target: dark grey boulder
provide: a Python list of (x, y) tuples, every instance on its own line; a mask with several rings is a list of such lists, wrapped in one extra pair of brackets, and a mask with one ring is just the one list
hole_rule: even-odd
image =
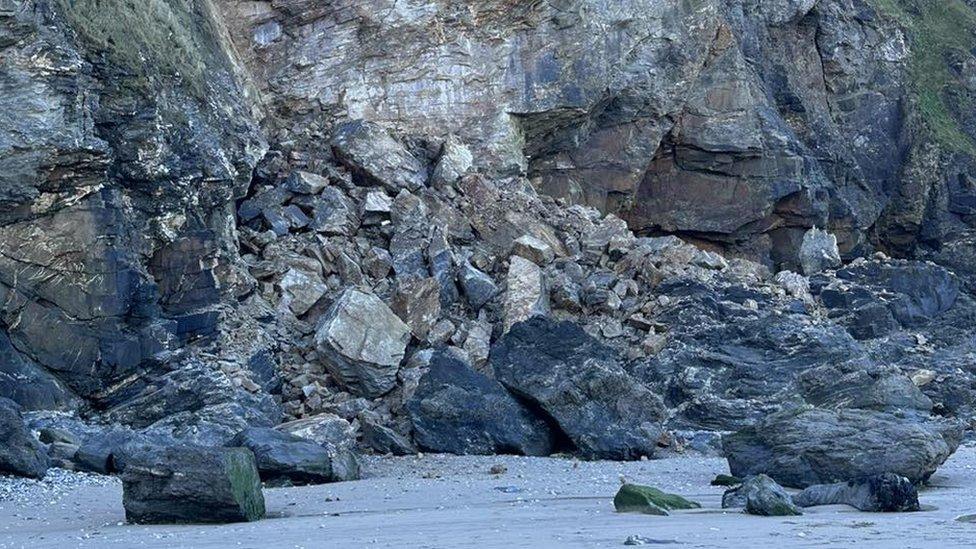
[(461, 285), (466, 299), (470, 307), (476, 311), (480, 309), (492, 299), (498, 292), (498, 288), (490, 276), (472, 266), (469, 263), (465, 262), (460, 271), (459, 276)]
[(413, 425), (416, 443), (424, 450), (457, 454), (520, 454), (538, 456), (548, 455), (555, 449), (553, 435), (546, 423), (505, 390), (501, 384), (477, 372), (461, 358), (448, 351), (434, 351), (429, 360), (429, 369), (421, 379), (416, 390), (406, 406)]
[(20, 406), (11, 400), (4, 398), (0, 398), (0, 474), (11, 474), (19, 476), (34, 478), (43, 478), (50, 465), (49, 457), (40, 444), (29, 431), (23, 419)]
[(732, 475), (739, 477), (766, 474), (784, 486), (799, 488), (858, 479), (889, 472), (904, 476), (914, 483), (926, 480), (956, 450), (962, 427), (956, 424), (900, 417), (879, 411), (849, 409), (835, 410), (801, 408), (772, 414), (754, 425), (723, 437), (723, 448), (727, 457)]
[(579, 454), (588, 458), (630, 460), (653, 455), (660, 435), (664, 410), (660, 398), (627, 373), (615, 351), (599, 342), (574, 323), (557, 321), (539, 316), (517, 324), (492, 347), (490, 359), (496, 378), (512, 392), (542, 411), (572, 443)]
[(399, 456), (416, 454), (417, 450), (411, 441), (401, 434), (388, 427), (369, 421), (364, 421), (361, 428), (363, 444), (379, 454), (390, 454)]
[(746, 478), (740, 486), (728, 490), (723, 494), (722, 503), (722, 508), (744, 508), (747, 513), (762, 516), (793, 516), (802, 514), (790, 495), (786, 490), (767, 475), (762, 474)]
[(158, 524), (175, 523), (228, 523), (260, 520), (265, 514), (265, 504), (254, 456), (251, 451), (243, 448), (231, 448), (188, 446), (170, 446), (163, 448), (145, 448), (132, 454), (122, 475), (123, 489), (123, 503), (128, 521), (134, 523)]
[(810, 486), (795, 496), (794, 501), (799, 507), (809, 507), (823, 505), (848, 505), (865, 512), (906, 512), (919, 510), (918, 492), (915, 485), (907, 478), (889, 473), (858, 480), (832, 484)]
[[(296, 485), (328, 483), (343, 480), (352, 480), (342, 469), (342, 465), (334, 468), (333, 464), (335, 456), (325, 447), (314, 442), (286, 433), (268, 428), (249, 428), (240, 433), (227, 443), (227, 447), (242, 447), (248, 449), (254, 453), (258, 470), (263, 481), (276, 485)], [(337, 477), (336, 468), (341, 473)]]

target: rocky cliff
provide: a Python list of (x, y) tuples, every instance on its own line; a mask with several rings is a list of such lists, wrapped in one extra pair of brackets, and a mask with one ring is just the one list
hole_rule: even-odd
[[(784, 406), (802, 405), (970, 417), (973, 401), (976, 238), (975, 5), (961, 0), (583, 0), (450, 2), (446, 0), (0, 0), (0, 393), (30, 410), (58, 410), (159, 435), (221, 443), (246, 425), (330, 426), (384, 452), (451, 441), (451, 450), (541, 453), (566, 448), (591, 457), (636, 458), (670, 442), (670, 431), (737, 430)], [(478, 434), (466, 447), (447, 427)], [(471, 401), (490, 411), (471, 416)]]

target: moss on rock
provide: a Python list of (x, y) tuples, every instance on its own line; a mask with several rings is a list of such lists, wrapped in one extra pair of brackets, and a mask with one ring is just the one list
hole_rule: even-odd
[(614, 505), (617, 512), (626, 513), (637, 513), (661, 515), (669, 515), (668, 511), (701, 508), (700, 504), (686, 499), (678, 495), (666, 493), (656, 488), (647, 486), (631, 484), (623, 484), (614, 498)]

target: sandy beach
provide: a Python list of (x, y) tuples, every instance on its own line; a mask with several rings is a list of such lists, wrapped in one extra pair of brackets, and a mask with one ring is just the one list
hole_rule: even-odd
[[(256, 523), (215, 526), (143, 526), (126, 524), (121, 503), (121, 485), (117, 480), (56, 473), (56, 480), (43, 482), (4, 479), (0, 503), (0, 548), (110, 547), (293, 548), (397, 547), (408, 548), (619, 547), (630, 536), (641, 536), (648, 544), (699, 547), (785, 546), (794, 547), (970, 547), (976, 535), (976, 524), (956, 519), (976, 512), (976, 447), (962, 447), (932, 479), (920, 496), (924, 511), (905, 514), (867, 514), (840, 505), (808, 509), (803, 517), (765, 518), (720, 509), (722, 489), (708, 485), (715, 474), (728, 471), (723, 458), (683, 457), (632, 463), (590, 462), (553, 458), (429, 456), (400, 458), (366, 458), (366, 480), (308, 487), (265, 489), (269, 518)], [(675, 492), (701, 502), (702, 510), (677, 512), (668, 517), (614, 514), (611, 501), (622, 477)], [(497, 464), (508, 470), (496, 476), (488, 471)]]

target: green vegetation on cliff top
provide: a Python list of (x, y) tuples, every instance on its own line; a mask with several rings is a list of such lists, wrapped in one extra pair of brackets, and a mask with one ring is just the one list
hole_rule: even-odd
[(949, 67), (949, 54), (955, 51), (968, 56), (976, 46), (976, 12), (962, 0), (869, 0), (880, 14), (895, 20), (908, 31), (911, 42), (911, 58), (910, 75), (913, 88), (923, 120), (938, 142), (950, 150), (976, 155), (976, 140), (965, 132), (946, 102), (946, 92), (958, 84)]

